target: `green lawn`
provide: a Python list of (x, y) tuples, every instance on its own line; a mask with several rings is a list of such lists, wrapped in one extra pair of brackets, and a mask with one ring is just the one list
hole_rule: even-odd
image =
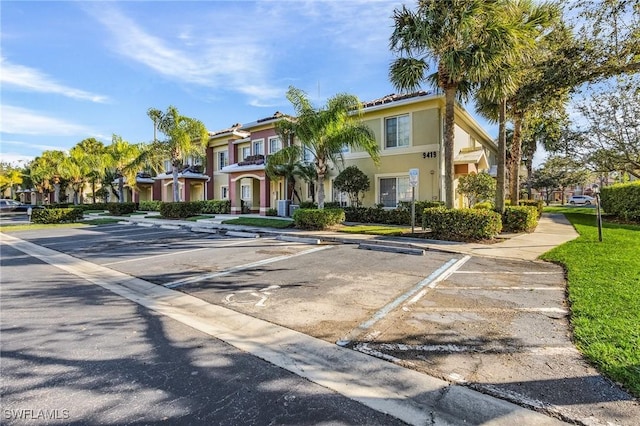
[(282, 229), (286, 228), (293, 227), (293, 221), (280, 219), (258, 218), (247, 217), (247, 218), (242, 217), (240, 218), (227, 220), (222, 222), (224, 224), (243, 225), (247, 226), (264, 227)]
[(119, 222), (119, 219), (102, 218), (100, 219), (94, 219), (73, 223), (51, 224), (34, 224), (36, 223), (29, 224), (7, 225), (0, 225), (0, 232), (13, 232), (29, 230), (33, 230), (55, 228), (74, 228), (83, 227), (91, 225), (97, 225), (110, 224)]
[(636, 396), (640, 398), (640, 226), (603, 222), (603, 241), (599, 242), (594, 208), (566, 207), (567, 213), (559, 208), (544, 208), (548, 212), (563, 212), (580, 234), (579, 238), (564, 244), (544, 254), (542, 259), (563, 264), (567, 271), (569, 298), (572, 313), (571, 320), (576, 345), (605, 375), (622, 384)]
[(379, 225), (355, 225), (351, 226), (343, 226), (336, 230), (340, 232), (358, 234), (384, 235), (387, 236), (400, 236), (406, 233), (411, 233), (411, 228), (399, 227), (395, 226)]

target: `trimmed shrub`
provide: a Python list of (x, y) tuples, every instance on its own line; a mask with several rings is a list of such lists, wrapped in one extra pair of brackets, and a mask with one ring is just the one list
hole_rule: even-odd
[(601, 202), (601, 206), (607, 214), (611, 214), (627, 221), (640, 222), (640, 181), (623, 184), (617, 184), (602, 188), (600, 196)]
[(330, 226), (336, 225), (342, 223), (345, 219), (345, 212), (341, 209), (303, 209), (299, 208), (293, 212), (294, 226), (297, 228), (309, 230), (320, 230), (325, 229)]
[(438, 239), (456, 241), (472, 241), (492, 239), (499, 234), (502, 228), (501, 215), (493, 211), (482, 209), (447, 209), (442, 207), (424, 209), (422, 227), (431, 229), (432, 237)]
[(519, 200), (519, 206), (528, 206), (533, 207), (537, 209), (538, 217), (539, 218), (541, 217), (544, 207), (544, 202), (541, 200), (526, 200), (522, 199), (524, 200)]
[(503, 230), (509, 232), (533, 232), (538, 224), (538, 211), (536, 207), (528, 206), (507, 206), (502, 216)]
[(206, 200), (202, 201), (195, 201), (191, 203), (197, 203), (200, 209), (198, 213), (209, 214), (229, 214), (231, 205), (230, 200)]
[(161, 216), (165, 218), (176, 219), (186, 218), (200, 214), (201, 210), (200, 202), (163, 202), (160, 207), (160, 212)]
[(278, 214), (277, 209), (271, 208), (269, 208), (266, 212), (266, 216), (278, 216)]
[(317, 209), (317, 203), (308, 201), (303, 201), (299, 203), (299, 208), (302, 209)]
[(475, 209), (479, 209), (492, 210), (494, 207), (492, 203), (490, 202), (479, 202), (481, 203), (477, 203), (471, 208)]
[(31, 221), (34, 223), (49, 224), (60, 223), (77, 222), (83, 219), (83, 210), (80, 208), (48, 208), (46, 209), (34, 209), (32, 212)]
[(157, 200), (149, 200), (145, 201), (140, 201), (139, 204), (139, 210), (142, 211), (153, 211), (157, 212), (160, 211), (160, 207), (162, 203), (161, 201)]
[(324, 208), (327, 209), (337, 209), (342, 208), (342, 207), (339, 202), (325, 202), (324, 204)]
[(122, 215), (134, 213), (137, 209), (137, 203), (126, 202), (128, 203), (110, 203), (107, 205), (107, 209), (111, 215), (119, 216)]
[(344, 209), (346, 221), (353, 222), (384, 224), (406, 225), (410, 225), (410, 210), (398, 209), (386, 210), (379, 206), (372, 208), (362, 208), (348, 207)]

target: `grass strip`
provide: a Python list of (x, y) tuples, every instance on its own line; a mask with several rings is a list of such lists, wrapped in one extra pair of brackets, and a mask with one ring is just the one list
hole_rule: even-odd
[(100, 219), (83, 220), (83, 222), (52, 224), (37, 224), (33, 223), (29, 224), (5, 225), (0, 225), (0, 232), (4, 232), (6, 233), (23, 231), (56, 228), (76, 228), (108, 224), (118, 223), (119, 219), (104, 218)]
[(256, 218), (238, 218), (236, 219), (231, 219), (221, 222), (224, 224), (240, 225), (260, 227), (264, 227), (281, 229), (293, 227), (293, 221), (287, 220), (278, 219)]
[(337, 229), (338, 232), (357, 234), (382, 235), (383, 236), (400, 236), (406, 233), (411, 233), (411, 228), (403, 228), (390, 226), (380, 225), (355, 225), (351, 226), (343, 226)]
[(637, 397), (640, 397), (640, 226), (603, 222), (603, 241), (599, 243), (596, 220), (593, 212), (588, 214), (570, 213), (565, 214), (581, 236), (576, 239), (564, 244), (542, 255), (542, 259), (564, 265), (567, 272), (569, 299), (572, 315), (571, 319), (576, 346), (603, 373), (613, 380), (621, 384)]

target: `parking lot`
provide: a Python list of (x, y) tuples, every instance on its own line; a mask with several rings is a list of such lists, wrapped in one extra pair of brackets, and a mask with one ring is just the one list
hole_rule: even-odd
[(490, 259), (428, 250), (425, 256), (365, 250), (351, 244), (309, 244), (284, 241), (273, 238), (243, 238), (192, 232), (188, 230), (118, 224), (74, 229), (58, 229), (17, 232), (14, 236), (160, 285), (187, 293), (213, 304), (222, 306), (451, 381), (467, 384), (485, 392), (573, 419), (585, 419), (594, 412), (593, 403), (608, 412), (615, 412), (623, 402), (598, 374), (584, 362), (570, 341), (563, 270), (559, 266), (538, 262)]

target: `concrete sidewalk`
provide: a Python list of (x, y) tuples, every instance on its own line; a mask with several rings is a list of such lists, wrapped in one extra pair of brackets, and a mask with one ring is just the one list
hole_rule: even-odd
[[(360, 244), (364, 243), (429, 250), (435, 250), (479, 256), (520, 259), (525, 260), (535, 260), (542, 254), (566, 242), (577, 238), (578, 234), (571, 224), (563, 214), (556, 214), (544, 213), (540, 219), (538, 226), (533, 233), (513, 234), (502, 235), (499, 242), (487, 244), (444, 241), (418, 238), (381, 236), (361, 234), (352, 234), (333, 231), (309, 231), (294, 229), (278, 229), (225, 224), (221, 222), (240, 216), (224, 215), (216, 215), (213, 219), (200, 220), (196, 222), (155, 219), (134, 216), (123, 218), (123, 221), (137, 223), (151, 223), (157, 225), (170, 225), (182, 227), (194, 230), (217, 230), (223, 232), (236, 231), (252, 233), (257, 236), (262, 235), (278, 236), (311, 239), (320, 242), (335, 242), (351, 244)], [(241, 217), (254, 217), (265, 218), (257, 215), (245, 215)]]

